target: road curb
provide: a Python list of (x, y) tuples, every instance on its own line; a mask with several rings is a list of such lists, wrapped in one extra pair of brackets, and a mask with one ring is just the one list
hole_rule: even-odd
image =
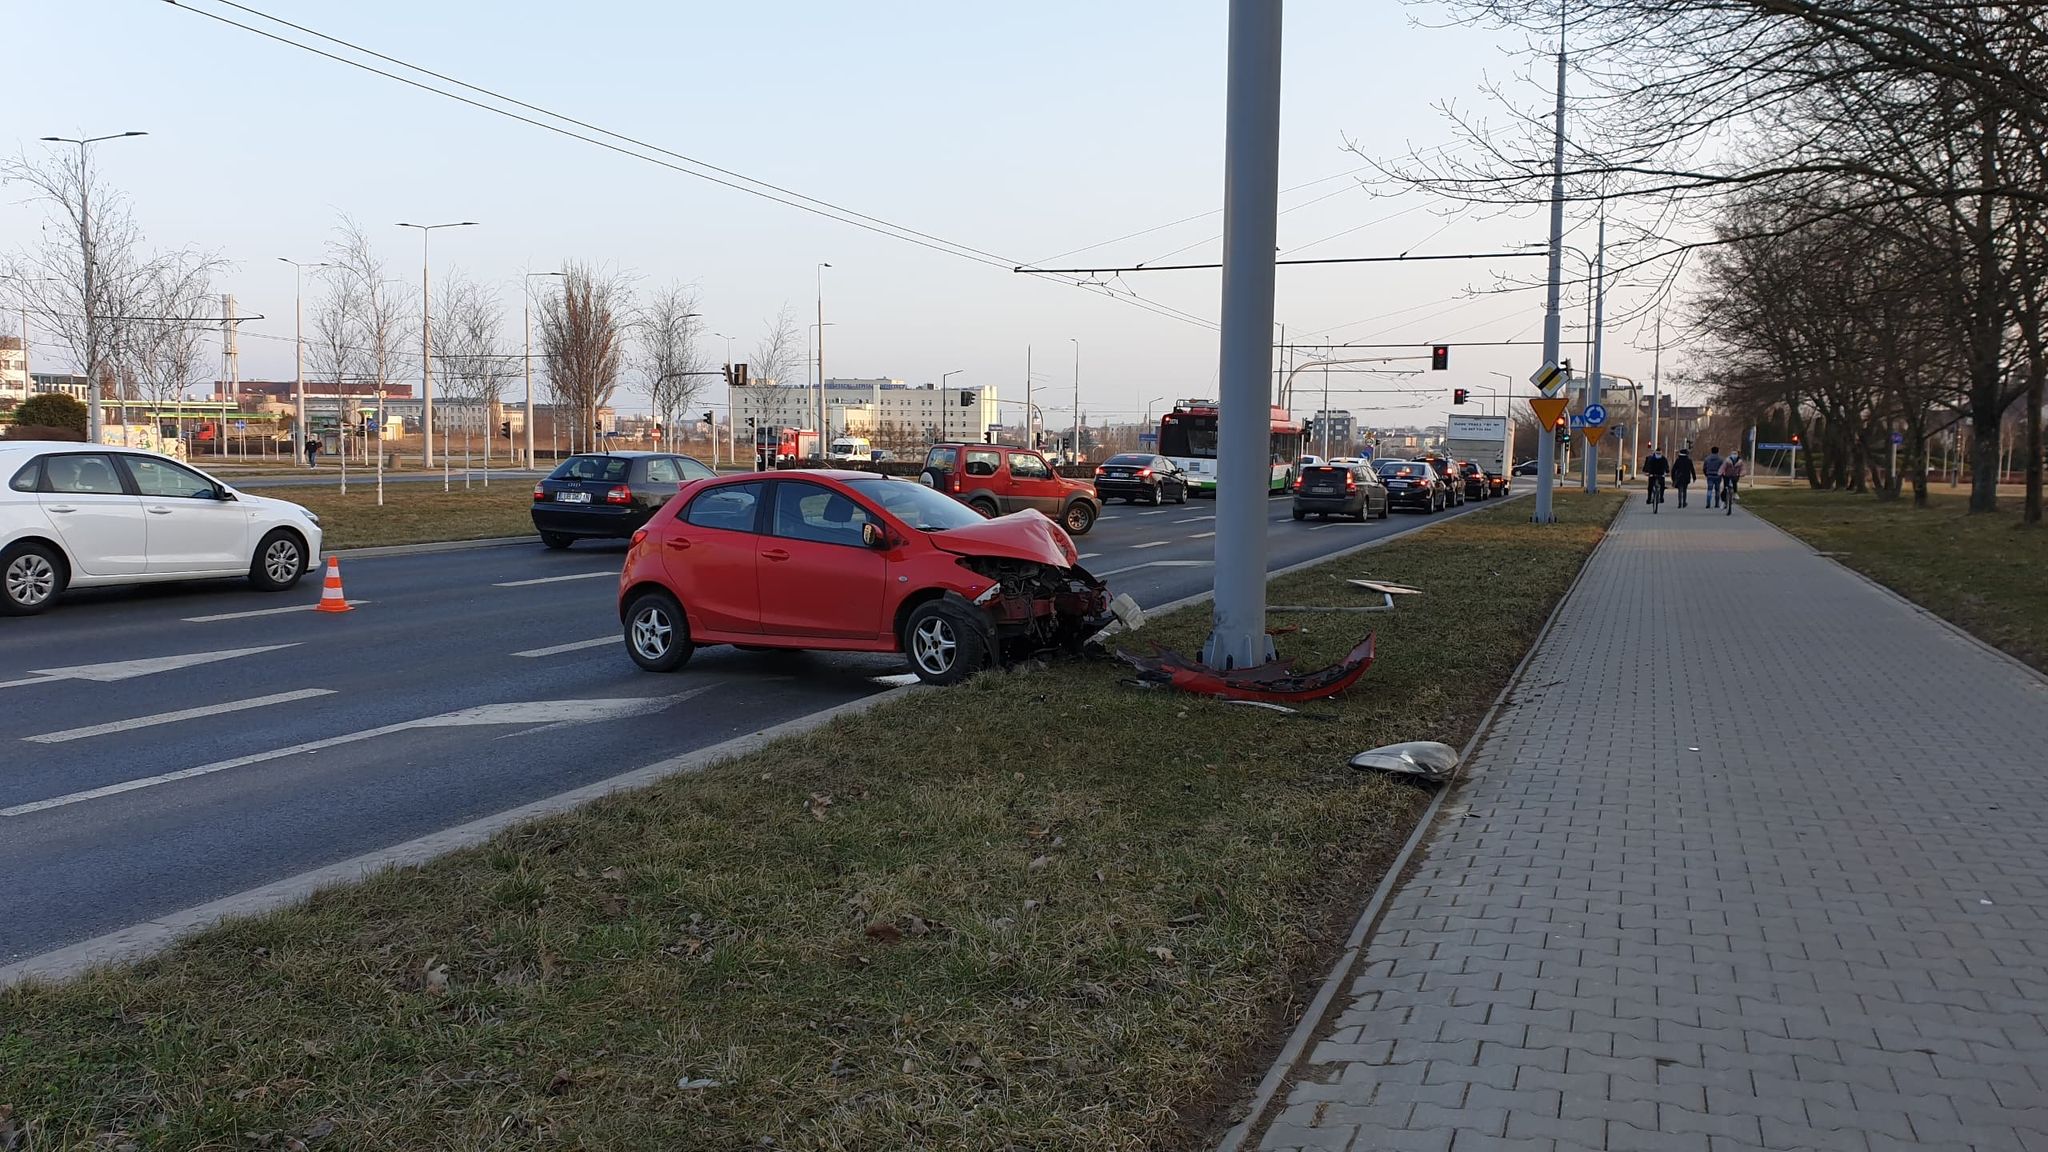
[[(1553, 608), (1508, 679), (1461, 750), (1456, 777), (1439, 788), (1362, 909), (1341, 953), (1253, 1094), (1244, 1118), (1227, 1132), (1213, 1152), (1243, 1152), (1248, 1138), (1263, 1130), (1263, 1122), (1280, 1090), (1287, 1083), (1316, 1034), (1321, 1031), (1337, 996), (1363, 952), (1387, 902), (1393, 897), (1419, 848), (1437, 822), (1447, 798), (1464, 783), (1464, 770), (1514, 690), (1519, 686), (1530, 663), (1578, 587), (1586, 570), (1608, 542), (1627, 505), (1624, 501)], [(1381, 543), (1409, 533), (1405, 532), (1371, 543)]]
[(814, 730), (842, 716), (861, 713), (919, 690), (909, 685), (848, 702), (470, 822), (306, 872), (0, 967), (0, 990), (29, 980), (56, 981), (70, 978), (95, 967), (141, 959), (224, 920), (261, 914), (302, 901), (323, 888), (359, 881), (383, 870), (424, 864), (440, 856), (481, 844), (513, 825), (566, 812), (610, 794), (646, 786), (677, 775), (693, 774), (752, 752), (777, 739)]
[(526, 544), (538, 544), (540, 538), (536, 535), (509, 537), (482, 538), (470, 540), (423, 542), (415, 544), (362, 547), (327, 551), (324, 555), (343, 559), (355, 559), (442, 553)]

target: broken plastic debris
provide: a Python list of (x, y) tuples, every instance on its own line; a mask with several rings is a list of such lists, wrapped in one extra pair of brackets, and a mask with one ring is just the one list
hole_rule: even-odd
[(1420, 595), (1423, 591), (1408, 586), (1387, 582), (1364, 579), (1349, 579), (1347, 583), (1364, 589), (1389, 595)]
[(1224, 701), (1228, 704), (1260, 708), (1290, 715), (1298, 715), (1298, 710), (1273, 703), (1258, 700), (1235, 699)]
[(1102, 645), (1111, 637), (1125, 631), (1132, 631), (1142, 628), (1146, 622), (1146, 617), (1141, 607), (1127, 594), (1119, 594), (1110, 601), (1109, 610), (1112, 620), (1087, 640), (1086, 645)]
[(1136, 669), (1143, 680), (1169, 685), (1177, 690), (1227, 699), (1296, 702), (1324, 699), (1342, 692), (1355, 684), (1373, 662), (1374, 638), (1370, 633), (1340, 663), (1311, 672), (1296, 671), (1290, 658), (1250, 668), (1221, 671), (1154, 645), (1154, 655), (1148, 657), (1121, 650), (1115, 655)]
[(707, 1078), (682, 1078), (677, 1083), (677, 1088), (686, 1091), (694, 1091), (710, 1089), (721, 1086), (721, 1082), (715, 1079)]
[(1421, 779), (1433, 783), (1441, 783), (1450, 779), (1460, 761), (1458, 752), (1446, 744), (1429, 741), (1413, 741), (1384, 746), (1356, 754), (1349, 763), (1352, 768), (1374, 770)]

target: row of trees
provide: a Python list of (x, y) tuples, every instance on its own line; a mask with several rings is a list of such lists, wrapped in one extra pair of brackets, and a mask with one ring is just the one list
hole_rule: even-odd
[[(220, 255), (189, 248), (148, 251), (123, 195), (100, 179), (85, 152), (76, 160), (0, 160), (0, 183), (23, 186), (47, 213), (37, 242), (0, 258), (0, 289), (19, 299), (42, 331), (58, 340), (81, 371), (96, 375), (102, 401), (170, 405), (212, 380), (223, 319), (216, 283), (231, 267)], [(620, 389), (635, 378), (663, 427), (674, 427), (719, 373), (702, 344), (705, 331), (696, 287), (676, 282), (640, 296), (630, 275), (573, 261), (544, 281), (533, 302), (535, 383), (579, 449), (594, 435), (599, 410), (614, 404)], [(305, 334), (308, 379), (312, 382), (375, 388), (419, 377), (421, 308), (410, 278), (396, 273), (358, 222), (342, 217), (318, 271)], [(438, 398), (488, 408), (527, 374), (526, 333), (510, 328), (507, 306), (494, 288), (457, 270), (447, 274), (431, 295), (433, 375)], [(797, 313), (787, 305), (763, 329), (750, 369), (755, 380), (782, 379), (802, 369)]]
[[(1901, 480), (1886, 469), (1890, 433), (1904, 434), (1903, 470), (1923, 500), (1927, 445), (1959, 429), (1967, 446), (1973, 511), (1995, 509), (2002, 450), (2013, 447), (2026, 472), (2026, 521), (2042, 517), (2041, 389), (2048, 370), (2041, 306), (2048, 297), (2048, 25), (2030, 5), (1925, 4), (1924, 0), (1570, 0), (1451, 0), (1460, 20), (1525, 31), (1531, 63), (1551, 64), (1560, 35), (1582, 63), (1571, 75), (1569, 196), (1603, 206), (1632, 229), (1633, 251), (1621, 262), (1673, 277), (1688, 253), (1700, 253), (1698, 289), (1685, 302), (1692, 375), (1722, 403), (1776, 419), (1816, 447), (1809, 477), (1818, 484), (1897, 493)], [(1521, 139), (1466, 116), (1453, 117), (1466, 148), (1420, 153), (1386, 167), (1395, 179), (1479, 205), (1530, 207), (1549, 200), (1548, 98), (1549, 68), (1531, 68), (1529, 97), (1515, 101)], [(2011, 428), (2024, 442), (2002, 443)]]

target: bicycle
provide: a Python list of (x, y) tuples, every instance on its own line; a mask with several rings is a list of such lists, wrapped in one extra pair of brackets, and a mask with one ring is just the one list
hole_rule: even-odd
[(1732, 515), (1733, 506), (1736, 501), (1736, 494), (1739, 477), (1723, 476), (1720, 482), (1720, 498), (1725, 515)]
[(1648, 481), (1648, 501), (1653, 509), (1653, 514), (1659, 514), (1665, 498), (1665, 477), (1661, 475), (1651, 475)]

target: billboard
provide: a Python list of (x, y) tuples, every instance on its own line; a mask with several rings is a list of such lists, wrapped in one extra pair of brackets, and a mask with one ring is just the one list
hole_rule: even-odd
[(1504, 416), (1453, 415), (1448, 416), (1448, 440), (1484, 440), (1497, 441), (1506, 439), (1509, 420)]

